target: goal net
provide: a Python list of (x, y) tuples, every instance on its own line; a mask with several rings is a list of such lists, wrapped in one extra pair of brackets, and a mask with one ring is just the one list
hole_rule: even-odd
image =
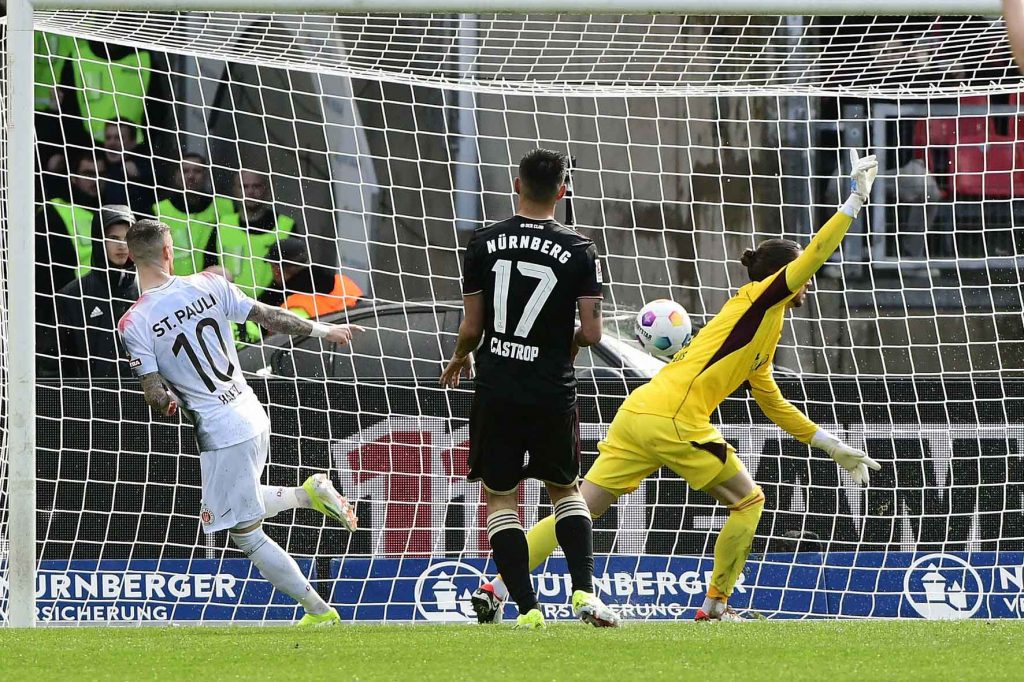
[[(465, 483), (470, 391), (438, 388), (440, 368), (453, 349), (460, 315), (461, 250), (474, 229), (514, 212), (512, 181), (520, 156), (537, 145), (573, 156), (572, 222), (600, 248), (611, 315), (602, 345), (581, 355), (578, 369), (585, 470), (621, 399), (660, 367), (633, 344), (632, 315), (646, 300), (672, 297), (700, 327), (746, 280), (738, 255), (765, 237), (807, 240), (845, 197), (849, 148), (876, 152), (881, 169), (872, 200), (783, 332), (774, 369), (784, 393), (821, 425), (883, 464), (864, 490), (820, 451), (812, 451), (770, 424), (744, 391), (725, 402), (715, 417), (768, 498), (748, 564), (732, 603), (773, 618), (1019, 616), (1024, 588), (1024, 330), (1020, 284), (1024, 253), (1024, 88), (997, 17), (342, 15), (61, 11), (36, 13), (37, 617), (39, 622), (288, 620), (297, 613), (220, 534), (202, 534), (199, 462), (191, 427), (150, 413), (118, 348), (113, 325), (138, 293), (117, 242), (117, 205), (173, 226), (178, 274), (219, 266), (249, 294), (368, 328), (348, 350), (313, 339), (290, 342), (240, 326), (240, 362), (274, 423), (267, 482), (292, 486), (323, 470), (357, 506), (362, 528), (351, 536), (309, 509), (281, 514), (266, 525), (346, 620), (469, 621), (469, 593), (491, 573), (479, 486)], [(690, 618), (703, 597), (724, 509), (662, 469), (595, 522), (597, 585), (627, 618)], [(540, 598), (553, 617), (569, 617), (566, 567), (558, 551), (534, 574)], [(0, 450), (0, 623), (7, 541), (22, 529), (7, 527), (6, 446)], [(524, 526), (552, 513), (540, 484), (527, 483), (520, 490)]]

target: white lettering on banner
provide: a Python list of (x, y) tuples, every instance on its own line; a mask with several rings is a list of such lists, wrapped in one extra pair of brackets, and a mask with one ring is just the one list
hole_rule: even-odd
[[(607, 604), (610, 608), (618, 614), (621, 619), (638, 619), (665, 618), (679, 619), (683, 617), (687, 608), (684, 604), (673, 602), (663, 604), (659, 603), (651, 604)], [(574, 614), (570, 605), (566, 604), (550, 604), (542, 603), (541, 608), (546, 618), (550, 620), (567, 619), (575, 619)]]
[(1000, 590), (1007, 591), (1013, 588), (1024, 592), (1024, 567), (1020, 566), (1015, 566), (1007, 568), (1001, 567), (998, 570)]
[(238, 597), (236, 587), (239, 578), (230, 574), (164, 574), (149, 572), (114, 573), (110, 572), (80, 572), (58, 573), (43, 571), (37, 575), (35, 597), (42, 600), (129, 599), (147, 600), (172, 598), (231, 599)]
[[(464, 556), (479, 556), (487, 552), (479, 486), (465, 482), (469, 434), (465, 425), (452, 432), (450, 420), (439, 417), (389, 417), (330, 445), (331, 458), (342, 479), (345, 494), (358, 499), (370, 509), (371, 553), (398, 553), (427, 556), (459, 551)], [(945, 502), (952, 493), (953, 444), (959, 439), (1004, 442), (1008, 455), (1017, 455), (1024, 440), (1024, 427), (1017, 425), (866, 424), (849, 427), (824, 422), (821, 426), (854, 447), (874, 449), (880, 440), (918, 440), (924, 454), (921, 464), (932, 468), (926, 478), (935, 482), (931, 492)], [(617, 504), (617, 533), (614, 554), (635, 555), (644, 553), (651, 528), (650, 516), (653, 503), (646, 486), (641, 486)], [(755, 475), (769, 445), (791, 439), (774, 425), (720, 425), (722, 435), (737, 446), (738, 455)], [(839, 495), (850, 514), (846, 518), (856, 532), (862, 532), (867, 497), (846, 471), (839, 470)], [(529, 527), (537, 520), (540, 486), (531, 480), (522, 486), (523, 523)], [(723, 520), (710, 507), (694, 506), (687, 530), (716, 530)], [(457, 504), (463, 532), (455, 550), (447, 546), (446, 522), (451, 506)], [(596, 443), (606, 435), (608, 423), (581, 423), (582, 441)], [(915, 537), (914, 520), (910, 514), (897, 514), (895, 537)], [(804, 487), (797, 485), (789, 502), (789, 510), (804, 511), (809, 503)], [(1018, 508), (1024, 500), (1006, 500), (1007, 508)], [(415, 509), (416, 518), (410, 518), (409, 509)], [(978, 495), (975, 504), (980, 504), (984, 497)]]
[(1024, 595), (1018, 595), (1008, 597), (1002, 597), (1002, 602), (1011, 613), (1018, 618), (1024, 618)]
[(36, 619), (41, 622), (122, 622), (165, 621), (169, 620), (170, 612), (167, 606), (146, 606), (126, 605), (114, 606), (113, 605), (74, 605), (44, 606), (36, 609)]
[[(702, 577), (698, 571), (685, 571), (678, 573), (669, 571), (649, 572), (641, 571), (636, 573), (620, 572), (595, 576), (595, 588), (597, 592), (617, 599), (627, 599), (633, 596), (658, 597), (660, 602), (646, 604), (611, 603), (610, 606), (624, 618), (682, 617), (689, 601), (688, 596), (703, 594), (713, 572), (707, 570)], [(474, 618), (470, 600), (472, 591), (485, 577), (472, 565), (458, 561), (442, 561), (429, 565), (417, 578), (414, 588), (414, 595), (417, 617), (434, 622), (469, 622)], [(568, 598), (572, 591), (570, 574), (544, 572), (535, 576), (536, 591), (546, 618), (574, 618)], [(747, 593), (744, 577), (741, 573), (735, 588), (738, 593)], [(662, 597), (676, 597), (662, 603)]]
[[(594, 585), (597, 593), (619, 598), (626, 598), (634, 596), (654, 597), (692, 595), (703, 594), (711, 579), (712, 571), (705, 571), (703, 582), (699, 571), (684, 571), (678, 574), (667, 571), (661, 571), (656, 573), (644, 572), (631, 573), (627, 572), (619, 572), (595, 576)], [(571, 593), (571, 576), (567, 574), (543, 572), (535, 577), (538, 598), (548, 598), (563, 597)], [(744, 575), (740, 573), (734, 590), (741, 594), (746, 592)]]

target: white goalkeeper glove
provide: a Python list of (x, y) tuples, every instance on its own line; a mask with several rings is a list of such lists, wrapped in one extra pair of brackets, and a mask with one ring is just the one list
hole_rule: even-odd
[(869, 469), (878, 471), (882, 466), (872, 459), (864, 452), (851, 447), (845, 444), (828, 432), (819, 429), (812, 439), (811, 446), (824, 450), (840, 466), (849, 472), (854, 480), (859, 485), (868, 485), (870, 481)]
[(855, 218), (864, 204), (868, 201), (873, 183), (877, 175), (877, 161), (875, 155), (870, 155), (860, 159), (856, 150), (850, 149), (850, 155), (852, 171), (850, 175), (851, 181), (851, 195), (840, 210)]

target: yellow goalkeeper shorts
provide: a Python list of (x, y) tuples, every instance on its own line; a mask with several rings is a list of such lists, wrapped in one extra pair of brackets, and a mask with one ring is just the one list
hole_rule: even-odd
[(668, 417), (630, 412), (620, 409), (609, 428), (606, 438), (598, 444), (599, 457), (585, 476), (586, 480), (618, 496), (631, 492), (646, 478), (663, 465), (684, 478), (693, 489), (704, 490), (725, 481), (746, 469), (732, 447), (724, 439), (699, 442), (687, 439), (685, 433), (680, 433), (674, 420)]

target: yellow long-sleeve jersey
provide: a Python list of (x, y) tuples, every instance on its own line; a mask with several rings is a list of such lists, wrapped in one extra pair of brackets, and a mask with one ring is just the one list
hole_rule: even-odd
[(745, 285), (725, 304), (720, 312), (647, 384), (635, 390), (619, 409), (640, 414), (652, 414), (673, 418), (681, 440), (704, 443), (722, 438), (709, 419), (717, 406), (745, 382), (749, 382), (755, 400), (770, 419), (802, 442), (810, 442), (818, 427), (783, 397), (772, 376), (772, 361), (782, 330), (787, 304), (838, 247), (854, 219), (840, 211), (826, 223), (799, 257), (766, 279)]

